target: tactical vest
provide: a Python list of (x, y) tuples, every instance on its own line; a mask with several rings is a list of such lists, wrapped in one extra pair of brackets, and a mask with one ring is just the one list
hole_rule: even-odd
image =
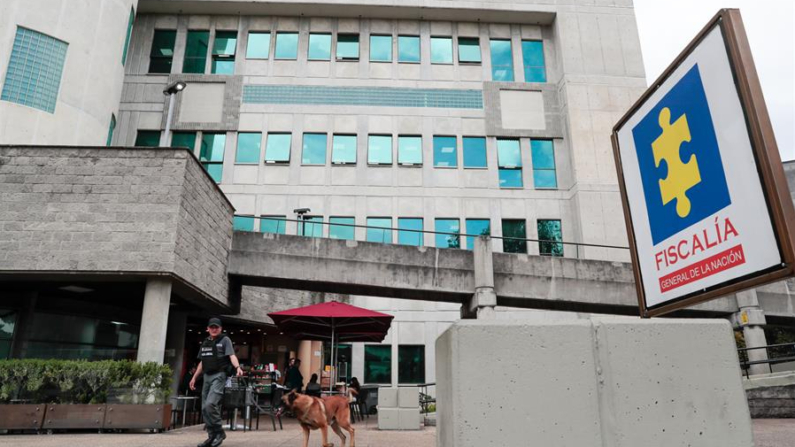
[(214, 374), (220, 372), (224, 372), (229, 374), (232, 364), (229, 356), (225, 355), (223, 351), (223, 341), (227, 335), (222, 335), (215, 339), (209, 337), (204, 340), (200, 349), (202, 369), (205, 374)]

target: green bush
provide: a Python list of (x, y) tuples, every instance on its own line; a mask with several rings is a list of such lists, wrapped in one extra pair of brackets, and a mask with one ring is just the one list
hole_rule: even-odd
[(94, 404), (108, 403), (109, 398), (113, 403), (165, 403), (170, 395), (171, 379), (172, 372), (169, 366), (155, 363), (140, 363), (128, 360), (116, 361), (111, 360), (90, 362), (89, 361), (24, 359), (26, 360), (0, 360), (0, 403), (5, 403), (12, 399), (27, 399), (34, 403)]

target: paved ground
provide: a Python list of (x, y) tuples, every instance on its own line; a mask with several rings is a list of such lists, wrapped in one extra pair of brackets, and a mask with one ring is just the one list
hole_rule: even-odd
[[(193, 427), (160, 434), (107, 434), (99, 435), (94, 433), (43, 435), (0, 435), (0, 446), (29, 447), (60, 447), (64, 446), (87, 447), (193, 447), (204, 439), (204, 432), (197, 427)], [(367, 422), (355, 424), (358, 447), (435, 447), (436, 427), (427, 427), (420, 431), (405, 432), (379, 431), (375, 426), (376, 419), (371, 417)], [(284, 430), (276, 432), (268, 430), (266, 425), (261, 423), (259, 431), (247, 432), (230, 432), (223, 447), (300, 447), (302, 438), (301, 431), (294, 420), (285, 420)], [(795, 420), (789, 419), (754, 420), (755, 447), (795, 447)], [(310, 438), (310, 447), (321, 447), (319, 432), (313, 432)], [(330, 437), (330, 441), (339, 447), (339, 438)]]

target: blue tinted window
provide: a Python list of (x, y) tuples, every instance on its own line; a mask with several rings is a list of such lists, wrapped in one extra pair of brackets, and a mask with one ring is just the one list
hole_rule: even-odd
[(205, 162), (222, 162), (224, 158), (224, 151), (226, 134), (222, 133), (204, 133), (202, 136), (200, 155), (200, 161)]
[(122, 65), (124, 65), (126, 61), (131, 35), (135, 17), (135, 12), (134, 8), (131, 8), (125, 42), (123, 49), (122, 61)]
[(459, 219), (435, 219), (435, 231), (441, 233), (454, 233), (452, 234), (435, 234), (435, 243), (437, 248), (461, 248), (460, 237), (460, 224)]
[(453, 56), (452, 37), (431, 37), (431, 63), (449, 64), (453, 64)]
[(392, 45), (393, 41), (391, 35), (370, 35), (370, 61), (388, 62), (392, 60)]
[(183, 61), (183, 73), (204, 73), (209, 45), (209, 31), (193, 30), (189, 30), (187, 34), (185, 53)]
[(386, 135), (369, 135), (368, 140), (368, 164), (392, 164), (392, 136)]
[(434, 166), (439, 167), (457, 167), (457, 144), (456, 137), (434, 136), (433, 138), (434, 154)]
[(323, 216), (308, 216), (303, 221), (298, 223), (298, 231), (297, 235), (320, 238), (323, 234)]
[(422, 165), (422, 141), (420, 136), (398, 136), (398, 163), (403, 164)]
[(269, 53), (271, 38), (270, 32), (249, 32), (248, 38), (246, 58), (251, 59), (266, 59), (269, 57)]
[(332, 142), (332, 163), (341, 164), (356, 164), (357, 139), (355, 135), (334, 135)]
[(31, 107), (51, 113), (54, 113), (58, 95), (68, 44), (52, 37), (18, 26), (0, 99)]
[(498, 157), (498, 163), (500, 167), (511, 168), (522, 166), (520, 147), (520, 143), (518, 139), (497, 139)]
[(260, 157), (261, 133), (239, 133), (238, 136), (236, 156), (235, 163), (245, 164), (250, 163), (254, 164), (259, 163)]
[(546, 82), (545, 61), (544, 57), (543, 42), (541, 41), (522, 41), (522, 49), (524, 70), (525, 82)]
[(331, 50), (331, 34), (317, 34), (313, 33), (309, 35), (308, 56), (308, 60), (330, 60)]
[(545, 220), (539, 219), (537, 222), (539, 245), (539, 252), (541, 255), (556, 256), (563, 256), (564, 250), (562, 242), (562, 235), (561, 220)]
[(483, 97), (482, 90), (469, 89), (465, 90), (429, 88), (389, 87), (351, 87), (265, 84), (257, 85), (243, 84), (242, 104), (281, 104), (286, 105), (301, 104), (308, 105), (359, 106), (429, 108), (450, 109), (472, 109), (483, 110)]
[(277, 32), (276, 39), (275, 53), (274, 55), (275, 59), (297, 59), (298, 43), (298, 33), (290, 32)]
[(223, 164), (221, 163), (202, 163), (202, 165), (208, 173), (213, 180), (217, 183), (221, 183), (222, 178), (222, 174)]
[(463, 146), (464, 168), (483, 168), (487, 167), (486, 139), (483, 137), (463, 137)]
[(492, 68), (492, 79), (495, 81), (514, 81), (513, 66), (513, 61), (510, 40), (493, 40), (490, 41), (491, 60)]
[(532, 140), (531, 144), (534, 184), (536, 188), (557, 188), (556, 173), (554, 150), (554, 146), (552, 140)]
[(337, 40), (337, 60), (359, 60), (359, 34), (339, 34)]
[(398, 62), (420, 62), (421, 55), (420, 50), (420, 38), (417, 36), (398, 36)]
[(355, 220), (354, 217), (330, 217), (329, 221), (331, 225), (329, 227), (329, 238), (335, 239), (352, 240), (354, 239), (355, 227), (345, 225), (354, 225)]
[(254, 221), (255, 221), (254, 217), (242, 216), (234, 216), (233, 221), (233, 229), (237, 231), (254, 231)]
[(484, 235), (491, 235), (490, 220), (488, 219), (466, 219), (466, 226), (465, 233), (472, 236), (467, 236), (466, 249), (472, 250), (474, 246), (475, 235), (479, 236)]
[(269, 163), (288, 163), (290, 159), (291, 143), (291, 134), (287, 133), (269, 133), (267, 137), (265, 161)]
[(522, 169), (511, 169), (499, 168), (499, 184), (500, 188), (519, 188), (523, 187), (522, 174)]
[(313, 133), (304, 133), (303, 138), (302, 165), (324, 165), (326, 161), (327, 134)]
[[(366, 240), (369, 242), (392, 243), (392, 230), (390, 229), (392, 225), (392, 218), (367, 218), (367, 225)], [(378, 227), (383, 228), (385, 229), (379, 229)]]
[[(423, 239), (424, 234), (419, 231), (423, 230), (423, 218), (398, 218), (398, 243), (405, 245), (422, 246), (424, 238)], [(401, 230), (418, 230), (416, 231), (399, 231)]]
[(106, 146), (110, 146), (112, 142), (113, 135), (116, 125), (116, 121), (115, 116), (116, 115), (112, 114), (109, 126), (108, 137), (107, 136)]
[(481, 52), (478, 38), (469, 38), (459, 37), (458, 41), (459, 45), (459, 62), (468, 63), (481, 63)]
[(160, 138), (160, 131), (138, 130), (134, 146), (139, 147), (158, 147)]
[(510, 220), (506, 219), (502, 221), (502, 229), (503, 237), (508, 239), (503, 239), (503, 252), (508, 253), (527, 253), (526, 228), (526, 223), (524, 219), (516, 219)]
[(172, 135), (171, 147), (181, 147), (190, 149), (193, 153), (195, 147), (196, 139), (196, 132), (173, 132)]
[(213, 47), (213, 57), (211, 73), (218, 74), (234, 74), (235, 57), (237, 40), (237, 31), (216, 31), (215, 41)]
[(267, 233), (286, 234), (286, 221), (284, 220), (287, 216), (263, 216), (260, 220), (260, 232)]
[(176, 34), (176, 30), (155, 30), (150, 55), (149, 73), (170, 73), (173, 59)]

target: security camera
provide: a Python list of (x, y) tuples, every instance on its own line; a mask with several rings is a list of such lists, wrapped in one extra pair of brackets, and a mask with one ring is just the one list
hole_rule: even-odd
[(311, 211), (311, 209), (307, 208), (296, 208), (298, 209), (294, 209), (294, 213), (300, 215), (306, 214), (307, 213)]

